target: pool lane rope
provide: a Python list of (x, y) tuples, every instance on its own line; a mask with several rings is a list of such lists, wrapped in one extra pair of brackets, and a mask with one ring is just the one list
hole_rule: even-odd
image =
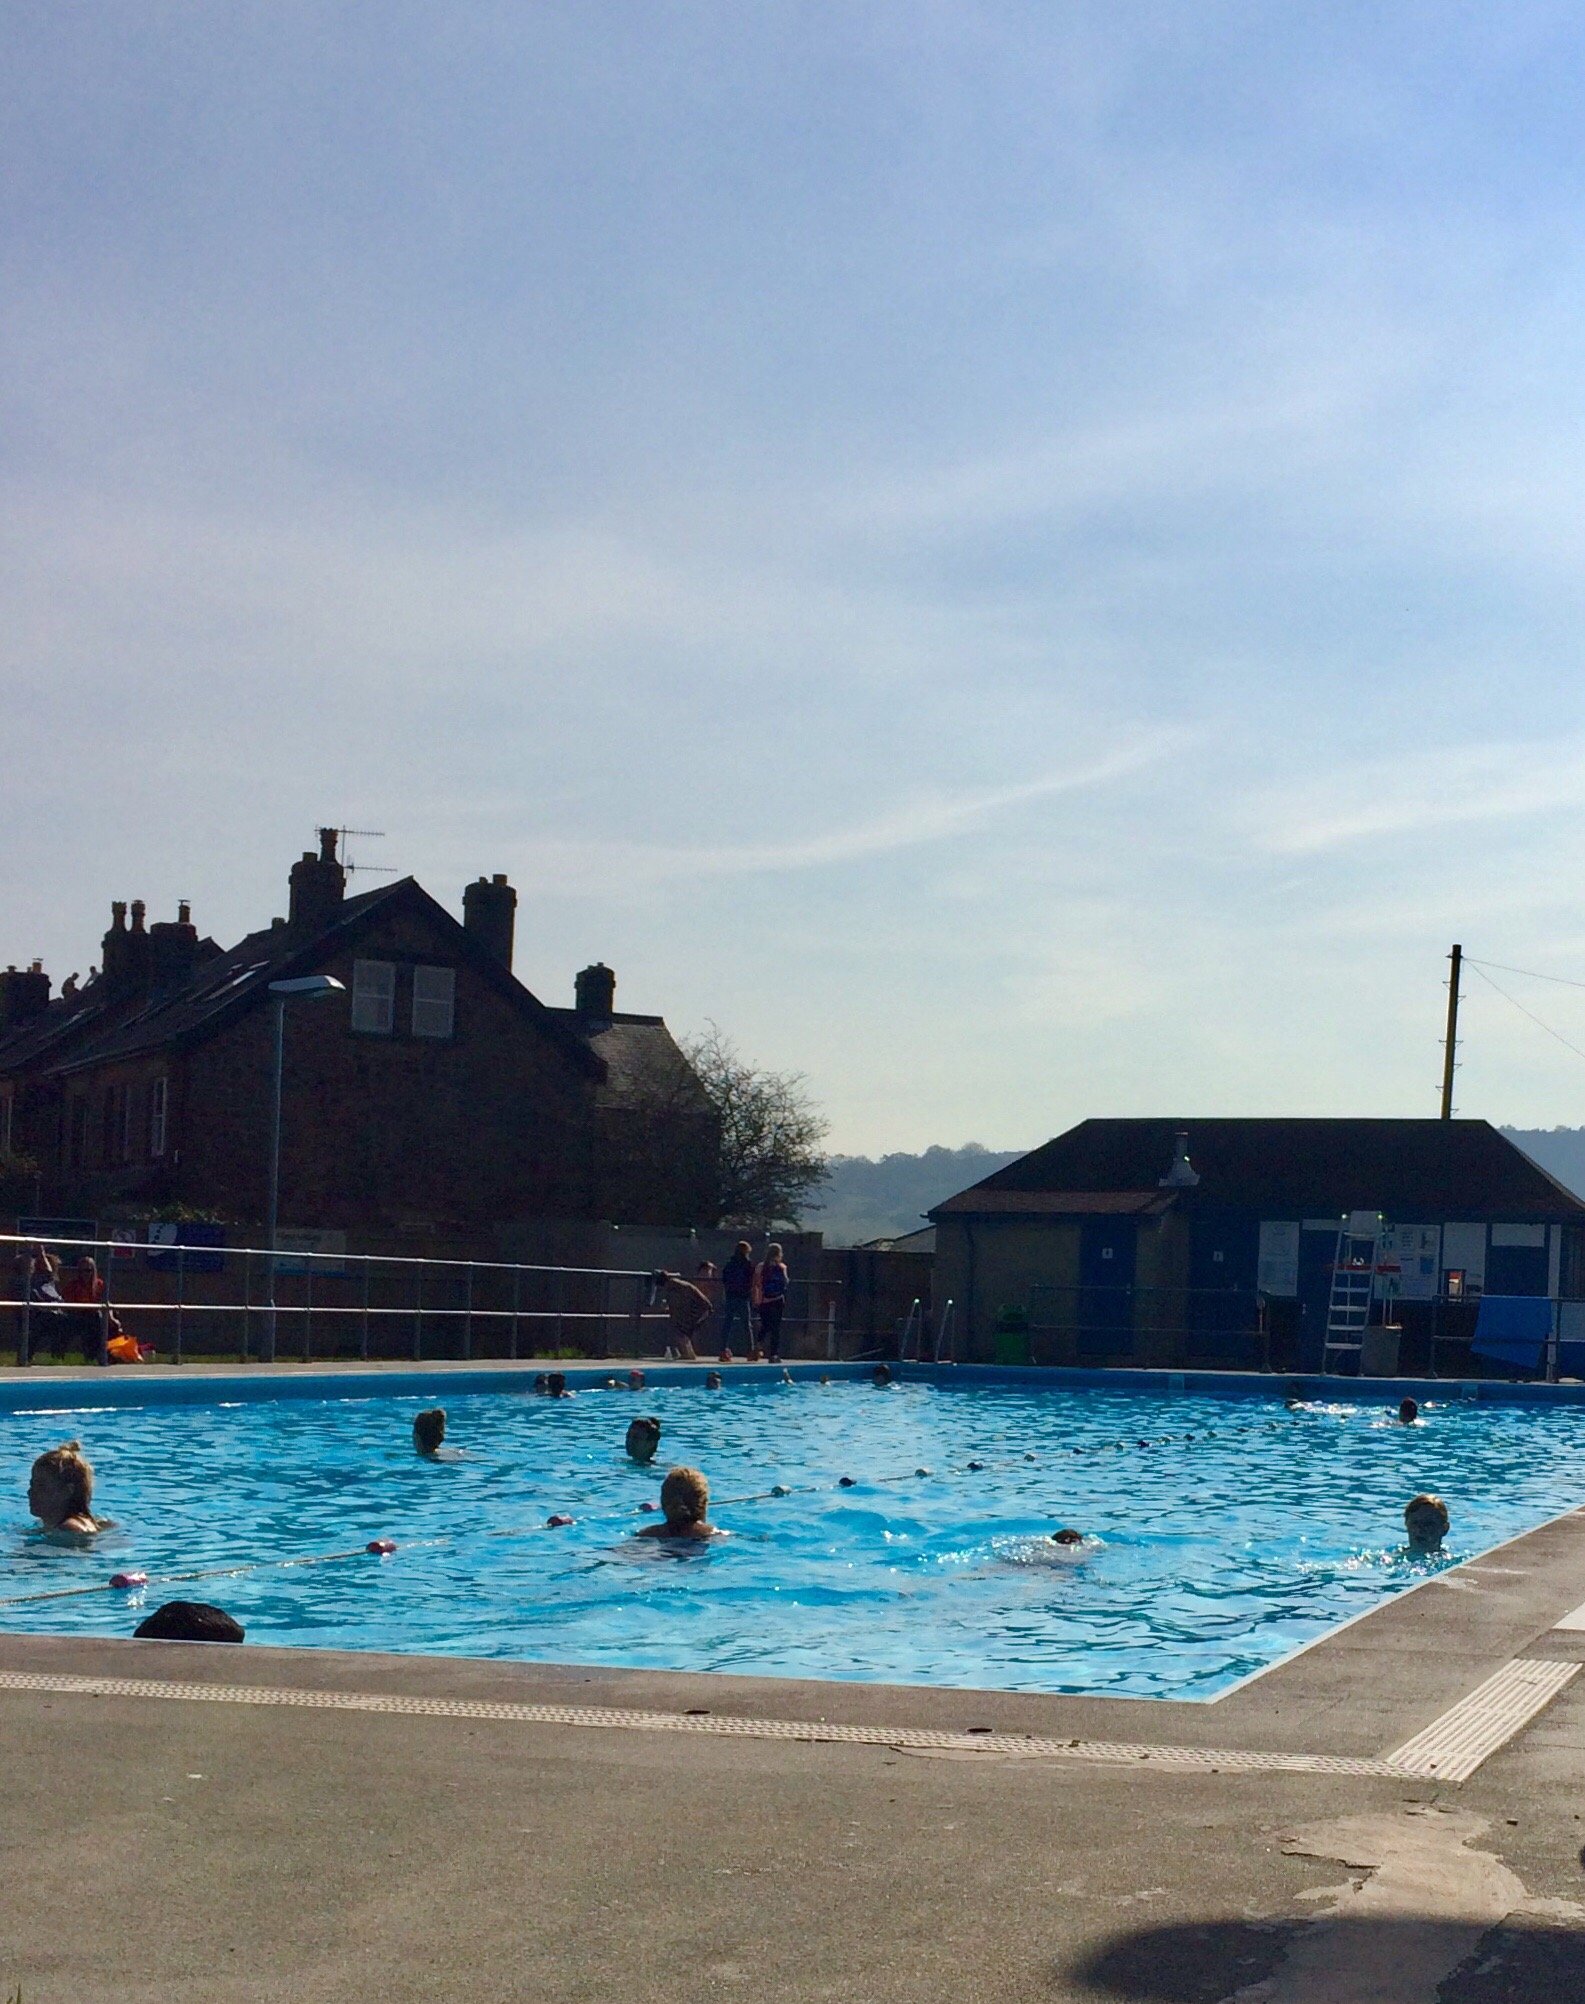
[[(257, 1560), (156, 1575), (126, 1570), (103, 1581), (0, 1597), (0, 1608), (229, 1577), (241, 1577), (261, 1571), (324, 1565), (373, 1556), (384, 1558), (399, 1552), (431, 1549), (458, 1543), (471, 1536), (500, 1539), (528, 1537), (574, 1525), (578, 1520), (561, 1512), (533, 1524), (454, 1533), (400, 1541), (380, 1537), (359, 1546), (326, 1553)], [(1013, 1459), (993, 1461), (976, 1459), (938, 1471), (925, 1466), (862, 1480), (844, 1475), (836, 1480), (796, 1485), (777, 1484), (765, 1491), (712, 1500), (713, 1507), (731, 1509), (796, 1496), (828, 1493), (832, 1490), (888, 1486), (920, 1479), (940, 1480), (971, 1474), (1002, 1472), (1060, 1456), (1149, 1449), (1285, 1428), (1285, 1421), (1271, 1420), (1247, 1427), (1164, 1435), (1148, 1440), (1138, 1438), (1085, 1443), (1048, 1450), (1045, 1456), (1029, 1451)], [(588, 1521), (619, 1525), (624, 1519), (604, 1513)], [(659, 1506), (650, 1501), (637, 1507), (640, 1514), (654, 1514)]]

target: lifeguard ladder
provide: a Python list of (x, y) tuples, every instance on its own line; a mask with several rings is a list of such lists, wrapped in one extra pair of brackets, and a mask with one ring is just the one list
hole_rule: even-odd
[(1346, 1356), (1360, 1357), (1373, 1303), (1382, 1221), (1380, 1212), (1355, 1210), (1341, 1217), (1333, 1265), (1322, 1361), (1323, 1374), (1337, 1374), (1339, 1358)]

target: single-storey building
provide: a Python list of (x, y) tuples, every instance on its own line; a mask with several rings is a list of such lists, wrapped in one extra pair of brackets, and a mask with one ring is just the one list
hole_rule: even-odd
[(1358, 1368), (1339, 1340), (1341, 1293), (1350, 1292), (1400, 1368), (1456, 1370), (1467, 1352), (1481, 1295), (1585, 1295), (1585, 1204), (1483, 1119), (1089, 1119), (935, 1208), (937, 1299), (954, 1301), (960, 1358), (989, 1360), (1026, 1343), (1034, 1361), (1163, 1366), (1210, 1364), (1310, 1371)]

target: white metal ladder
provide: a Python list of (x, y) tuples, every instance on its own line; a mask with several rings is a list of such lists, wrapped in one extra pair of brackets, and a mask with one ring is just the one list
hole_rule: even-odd
[(1360, 1355), (1372, 1308), (1381, 1224), (1380, 1213), (1356, 1210), (1341, 1218), (1333, 1266), (1322, 1361), (1323, 1374), (1335, 1373), (1339, 1357)]

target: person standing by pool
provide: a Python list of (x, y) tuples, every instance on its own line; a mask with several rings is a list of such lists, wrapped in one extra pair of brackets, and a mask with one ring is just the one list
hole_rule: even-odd
[(790, 1279), (780, 1243), (772, 1242), (768, 1245), (765, 1259), (756, 1272), (755, 1281), (758, 1298), (759, 1347), (771, 1363), (780, 1363), (781, 1331)]
[(723, 1352), (730, 1348), (733, 1329), (741, 1324), (745, 1349), (751, 1349), (751, 1300), (754, 1288), (755, 1270), (750, 1242), (743, 1240), (738, 1242), (733, 1254), (725, 1263), (721, 1271), (722, 1301), (722, 1323), (719, 1346)]
[(640, 1538), (682, 1541), (700, 1541), (724, 1534), (708, 1522), (709, 1490), (707, 1479), (698, 1469), (683, 1466), (670, 1470), (661, 1487), (662, 1523), (646, 1527), (637, 1533)]
[(671, 1324), (671, 1344), (680, 1358), (691, 1361), (697, 1359), (692, 1338), (712, 1314), (712, 1304), (704, 1292), (675, 1273), (658, 1269), (651, 1276), (651, 1299), (664, 1298)]
[(92, 1512), (93, 1470), (82, 1451), (80, 1441), (73, 1440), (39, 1455), (32, 1465), (28, 1494), (28, 1510), (42, 1522), (44, 1536), (62, 1542), (76, 1542), (108, 1527), (110, 1520), (96, 1518)]

